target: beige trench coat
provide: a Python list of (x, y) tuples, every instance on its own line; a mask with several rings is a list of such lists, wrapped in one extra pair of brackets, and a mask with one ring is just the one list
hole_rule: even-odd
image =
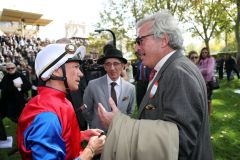
[(179, 142), (179, 132), (177, 126), (173, 123), (160, 120), (136, 120), (129, 117), (121, 113), (117, 113), (114, 117), (113, 121), (108, 131), (107, 138), (102, 155), (101, 160), (178, 160)]

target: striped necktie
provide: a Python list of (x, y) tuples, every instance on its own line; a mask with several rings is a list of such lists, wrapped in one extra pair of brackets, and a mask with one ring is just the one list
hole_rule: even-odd
[(117, 106), (117, 98), (115, 88), (114, 88), (117, 83), (116, 82), (112, 82), (111, 85), (111, 96)]
[(149, 76), (149, 81), (151, 81), (154, 77), (157, 71), (154, 69), (152, 69)]

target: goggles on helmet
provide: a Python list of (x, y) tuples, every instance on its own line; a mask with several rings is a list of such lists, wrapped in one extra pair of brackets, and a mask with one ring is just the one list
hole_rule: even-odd
[(63, 53), (51, 63), (48, 65), (49, 66), (45, 68), (39, 76), (40, 77), (49, 69), (53, 66), (66, 55), (69, 54), (75, 54), (75, 53), (77, 49), (77, 47), (73, 44), (67, 44), (65, 48), (65, 52)]

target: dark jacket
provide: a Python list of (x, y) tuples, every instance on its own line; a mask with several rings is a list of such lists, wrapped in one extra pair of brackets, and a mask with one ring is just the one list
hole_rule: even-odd
[[(176, 51), (164, 64), (149, 87), (143, 99), (139, 109), (139, 119), (162, 120), (165, 122), (171, 122), (177, 125), (179, 132), (179, 160), (212, 160), (213, 158), (208, 119), (207, 104), (207, 95), (205, 82), (198, 68), (185, 57), (180, 51)], [(159, 128), (160, 133), (163, 128)]]
[[(14, 121), (17, 121), (18, 117), (19, 117), (24, 106), (27, 101), (28, 97), (28, 90), (32, 89), (31, 88), (31, 84), (24, 75), (21, 74), (17, 72), (13, 74), (7, 74), (5, 75), (0, 83), (0, 87), (2, 94), (2, 96), (0, 102), (0, 113), (2, 117), (8, 116), (6, 117), (8, 117)], [(13, 80), (19, 77), (22, 79), (23, 83), (20, 90), (17, 89), (14, 85)]]

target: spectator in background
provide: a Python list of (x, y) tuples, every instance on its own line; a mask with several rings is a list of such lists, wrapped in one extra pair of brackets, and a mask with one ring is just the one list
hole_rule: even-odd
[(227, 75), (227, 80), (230, 81), (232, 76), (232, 72), (233, 70), (236, 74), (239, 80), (240, 76), (239, 75), (239, 70), (238, 70), (236, 62), (232, 57), (230, 54), (226, 54), (225, 57), (225, 67)]
[(73, 91), (70, 93), (72, 98), (71, 98), (72, 100), (71, 101), (75, 111), (77, 117), (78, 123), (82, 131), (88, 129), (88, 125), (86, 120), (82, 113), (86, 108), (86, 107), (83, 103), (83, 99), (84, 91), (87, 85), (86, 82), (86, 78), (85, 80), (84, 75), (81, 79), (80, 83), (79, 84), (79, 89), (75, 91)]
[[(0, 83), (2, 81), (3, 77), (4, 77), (5, 71), (4, 67), (0, 65)], [(0, 95), (2, 95), (0, 94)], [(0, 97), (1, 97), (1, 96)]]
[(12, 58), (10, 56), (6, 56), (5, 59), (4, 63), (8, 63), (12, 62)]
[[(2, 116), (1, 113), (2, 115), (1, 110), (1, 105), (0, 108), (0, 143), (3, 144), (7, 143), (7, 136), (5, 128), (2, 120), (3, 120)], [(4, 76), (4, 72), (3, 71), (2, 72), (3, 68), (4, 67), (0, 66), (0, 82), (1, 82)], [(0, 90), (0, 101), (1, 99), (1, 88)], [(0, 64), (2, 63), (1, 61)]]
[(128, 77), (128, 81), (131, 83), (135, 82), (134, 81), (133, 74), (133, 68), (131, 64), (131, 60), (130, 62), (129, 60), (125, 66), (126, 73)]
[(224, 69), (224, 64), (225, 60), (224, 62), (224, 57), (222, 56), (218, 58), (216, 62), (217, 63), (216, 70), (218, 71), (219, 79), (223, 80), (221, 79), (223, 79)]
[(28, 99), (28, 92), (31, 88), (31, 84), (25, 76), (18, 72), (17, 71), (16, 65), (13, 63), (7, 63), (6, 66), (7, 74), (5, 75), (0, 83), (0, 87), (2, 95), (0, 102), (0, 111), (3, 119), (5, 116), (9, 118), (13, 121), (17, 123), (17, 121)]
[(195, 51), (193, 50), (189, 52), (188, 55), (189, 59), (196, 65), (198, 64), (199, 58), (198, 53)]
[(30, 75), (28, 67), (28, 64), (26, 60), (21, 60), (20, 63), (19, 67), (18, 65), (17, 68), (18, 72), (20, 72), (22, 74), (30, 81)]
[(1, 112), (0, 115), (0, 142), (3, 143), (5, 142), (3, 141), (7, 142), (7, 136), (4, 124), (3, 123), (1, 116)]
[(35, 56), (35, 54), (31, 49), (28, 54), (27, 61), (29, 65), (33, 68), (34, 68)]
[(1, 64), (4, 63), (5, 59), (1, 53), (0, 51), (0, 62)]
[[(5, 128), (2, 119), (3, 121), (3, 119), (1, 115), (2, 114), (0, 109), (0, 138), (1, 143), (6, 143), (7, 141), (7, 137)], [(4, 73), (2, 72), (2, 68), (0, 68), (0, 81), (1, 83), (3, 76), (4, 78)], [(1, 88), (0, 90), (0, 101), (1, 99)], [(0, 108), (1, 110), (1, 105)]]
[(29, 73), (30, 81), (32, 85), (31, 90), (31, 97), (33, 97), (37, 95), (38, 94), (37, 90), (38, 84), (38, 79), (36, 75), (35, 70), (30, 66), (27, 67)]
[(137, 62), (133, 64), (134, 76), (134, 78), (136, 82), (136, 98), (137, 106), (140, 106), (142, 100), (144, 96), (148, 86), (149, 81), (149, 77), (151, 70), (151, 69), (144, 65), (139, 57), (139, 56), (140, 55), (136, 54), (138, 58)]
[(123, 58), (122, 53), (120, 50), (113, 48), (108, 48), (105, 52), (104, 56), (98, 60), (98, 64), (102, 64), (107, 74), (99, 78), (90, 81), (87, 87), (84, 92), (83, 101), (87, 106), (87, 109), (83, 112), (91, 128), (100, 128), (107, 132), (107, 129), (103, 127), (99, 119), (98, 112), (98, 106), (97, 108), (98, 103), (104, 104), (106, 110), (110, 111), (111, 107), (108, 105), (108, 101), (109, 97), (115, 98), (115, 103), (118, 104), (119, 109), (121, 112), (130, 116), (134, 110), (135, 94), (135, 90), (134, 85), (123, 79), (120, 75), (121, 74), (125, 64), (127, 63), (127, 59)]
[(213, 90), (209, 82), (213, 80), (215, 65), (215, 60), (214, 58), (210, 56), (210, 53), (208, 48), (205, 47), (201, 49), (200, 56), (198, 64), (198, 66), (204, 78), (206, 85), (207, 89), (208, 103), (208, 113), (210, 116), (212, 111), (211, 106), (212, 94)]

